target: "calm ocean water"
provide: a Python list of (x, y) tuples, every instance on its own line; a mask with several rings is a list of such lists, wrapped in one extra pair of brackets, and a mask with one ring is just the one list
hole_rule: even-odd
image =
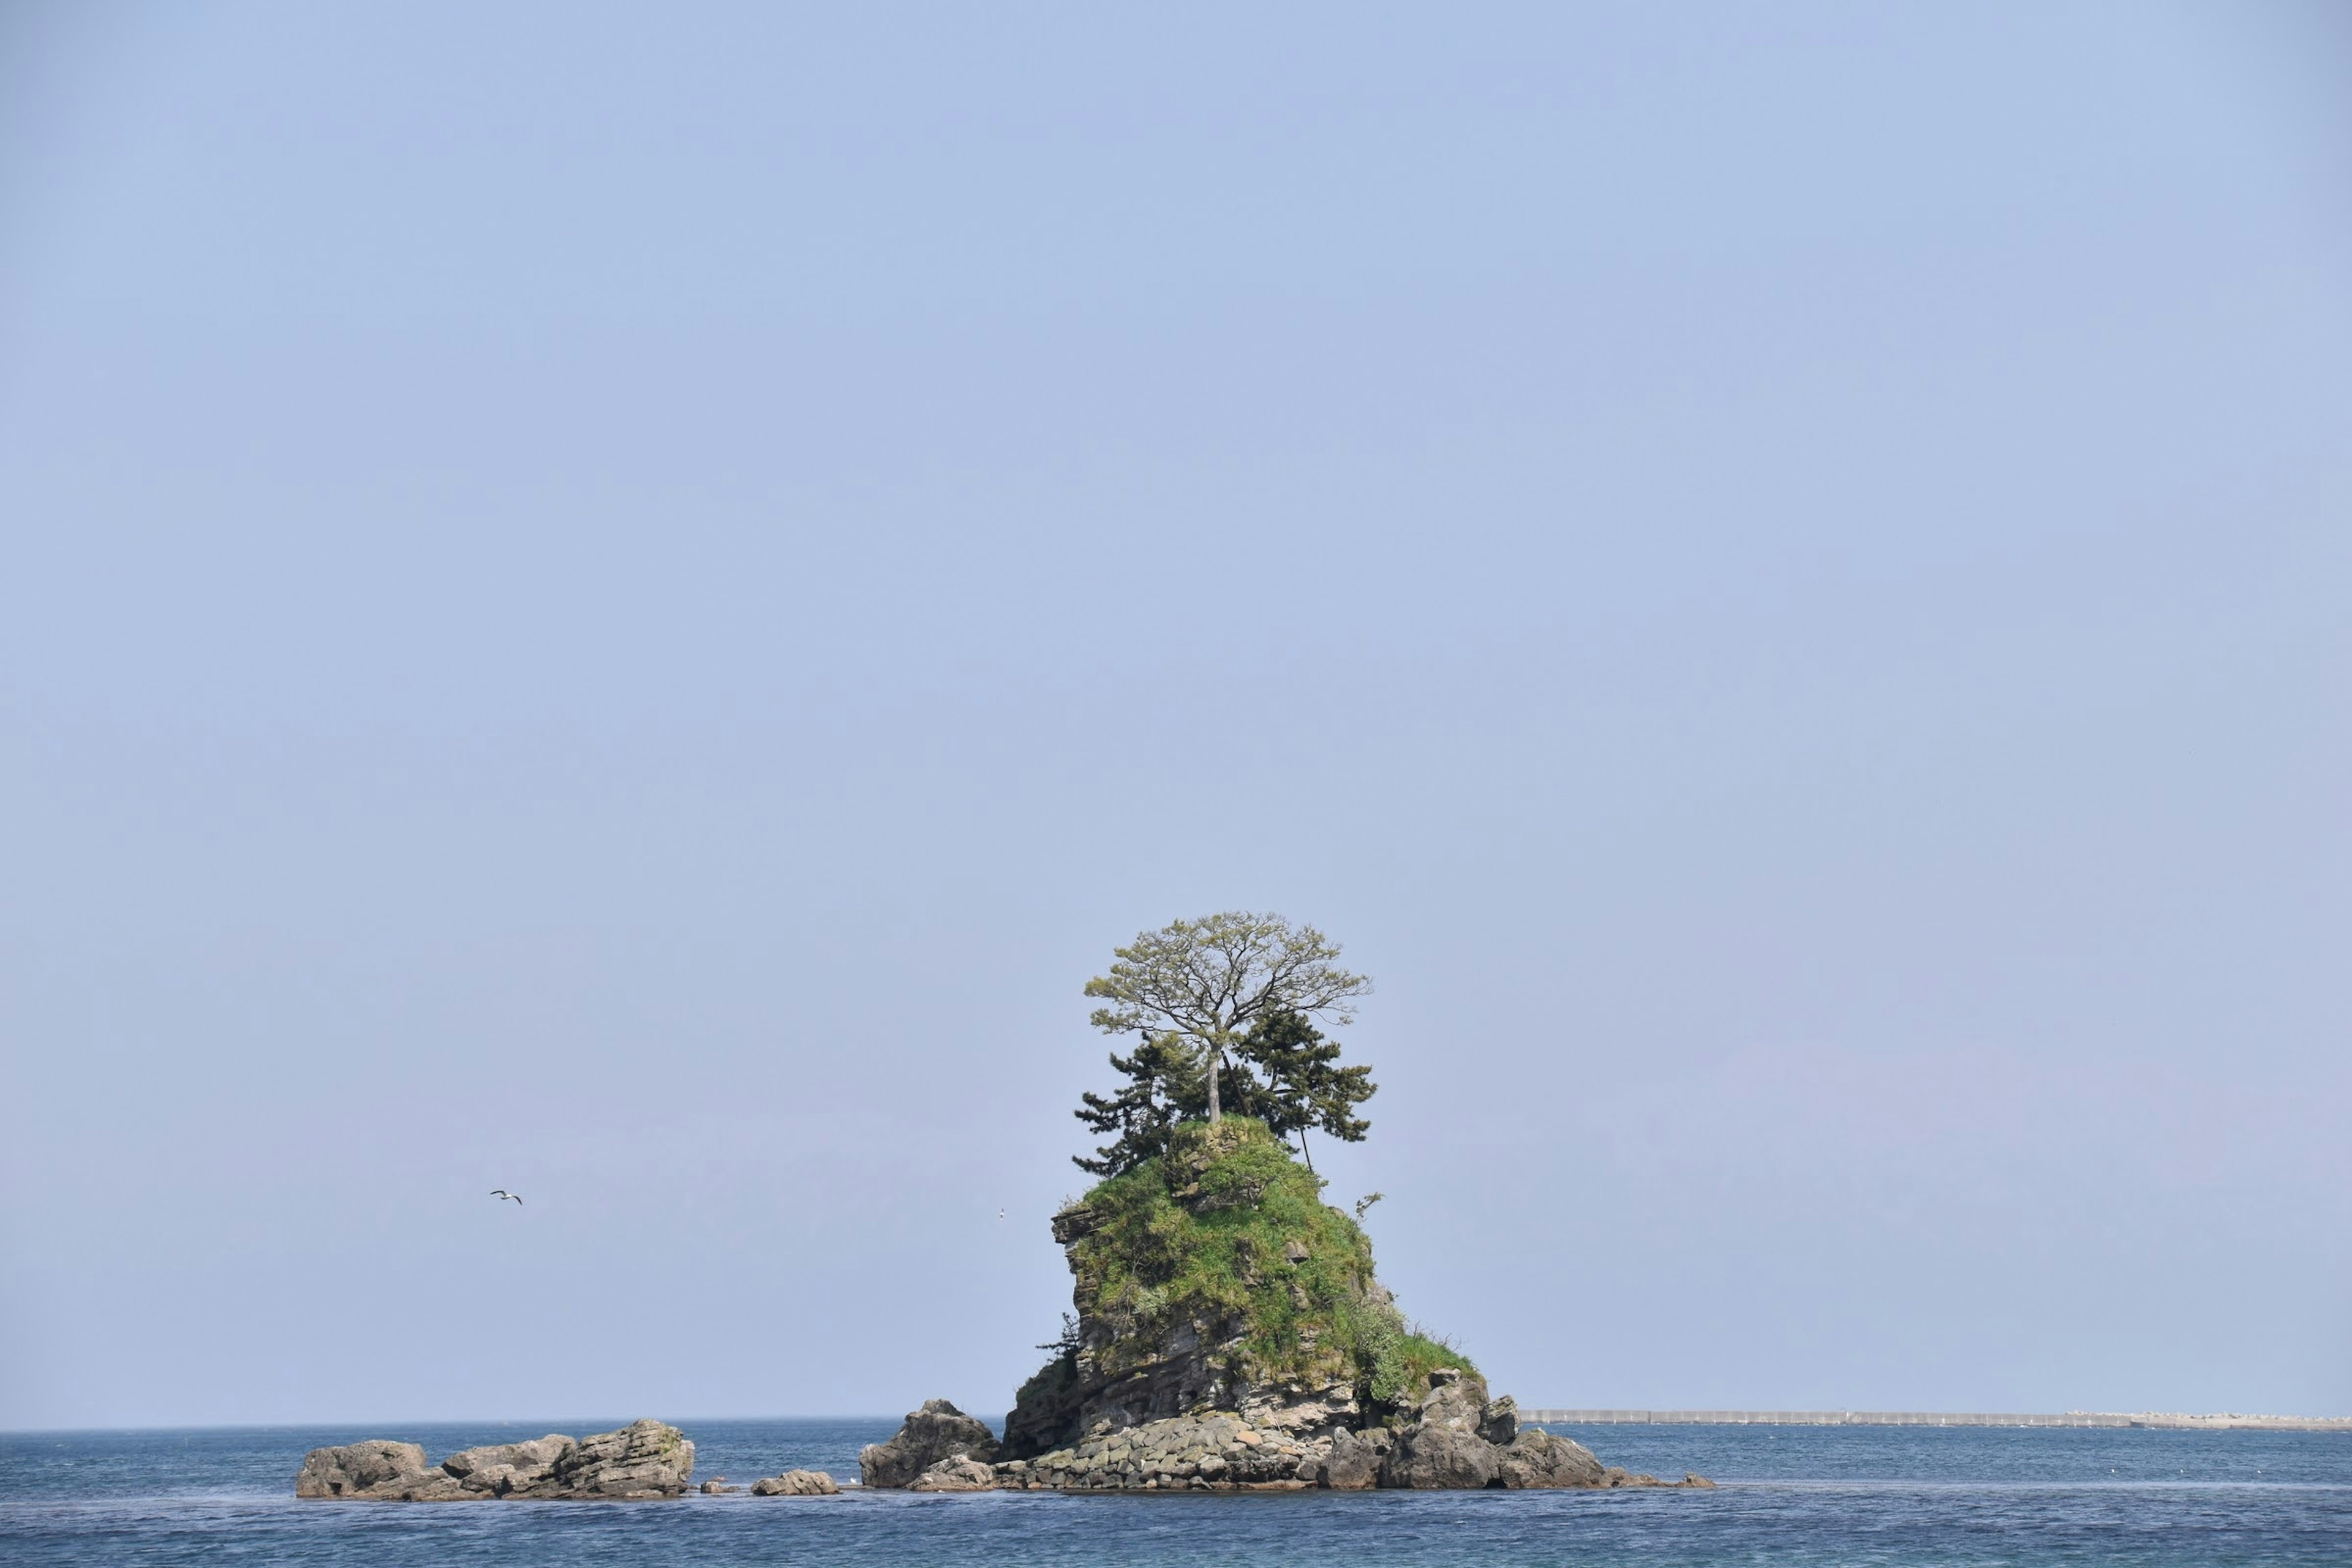
[[(435, 1459), (462, 1446), (618, 1426), (611, 1419), (398, 1427), (0, 1435), (0, 1562), (20, 1568), (54, 1564), (545, 1565), (654, 1564), (1359, 1564), (1362, 1563), (1706, 1564), (2352, 1564), (2352, 1435), (1886, 1428), (1562, 1427), (1611, 1462), (1673, 1476), (1694, 1468), (1724, 1483), (1717, 1492), (1356, 1494), (1067, 1498), (1036, 1494), (762, 1500), (738, 1496), (640, 1504), (488, 1503), (426, 1505), (298, 1503), (290, 1488), (305, 1449), (373, 1436), (419, 1441)], [(854, 1478), (857, 1447), (889, 1436), (895, 1420), (681, 1422), (698, 1445), (698, 1480), (719, 1474), (740, 1482), (801, 1465)]]

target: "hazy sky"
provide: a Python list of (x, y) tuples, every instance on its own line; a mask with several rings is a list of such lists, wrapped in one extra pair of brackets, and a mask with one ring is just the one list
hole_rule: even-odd
[(403, 5), (14, 6), (0, 35), (0, 1426), (898, 1412), (931, 1394), (1001, 1412), (1068, 1300), (1046, 1215), (1084, 1185), (1070, 1105), (1108, 1077), (1079, 989), (1139, 928), (1234, 906), (1316, 921), (1379, 983), (1349, 1047), (1378, 1068), (1370, 1143), (1320, 1154), (1337, 1201), (1383, 1189), (1371, 1227), (1386, 1282), (1526, 1404), (1585, 1405), (2352, 1411), (2352, 21), (2328, 5), (884, 7)]

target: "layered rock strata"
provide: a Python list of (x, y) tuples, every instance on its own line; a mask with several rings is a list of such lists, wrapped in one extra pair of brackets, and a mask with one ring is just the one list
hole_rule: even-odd
[(858, 1456), (863, 1484), (877, 1488), (908, 1488), (942, 1461), (969, 1458), (984, 1465), (997, 1458), (998, 1443), (987, 1425), (965, 1414), (946, 1399), (932, 1399), (907, 1415), (900, 1431), (886, 1443), (866, 1446)]
[(906, 1430), (861, 1458), (868, 1485), (961, 1489), (979, 1485), (980, 1465), (993, 1459), (994, 1485), (1020, 1489), (1595, 1489), (1663, 1483), (1605, 1467), (1581, 1445), (1538, 1430), (1520, 1431), (1513, 1401), (1490, 1399), (1484, 1379), (1447, 1344), (1411, 1330), (1373, 1273), (1370, 1244), (1355, 1218), (1322, 1202), (1322, 1183), (1258, 1122), (1234, 1118), (1176, 1129), (1165, 1153), (1103, 1183), (1053, 1218), (1072, 1274), (1075, 1315), (1053, 1361), (1024, 1384), (993, 1448), (980, 1426), (939, 1401), (910, 1416)]
[(481, 1447), (458, 1452), (432, 1468), (419, 1445), (381, 1440), (310, 1450), (296, 1480), (296, 1496), (306, 1499), (422, 1501), (446, 1501), (508, 1499), (574, 1500), (644, 1500), (675, 1498), (688, 1491), (694, 1463), (694, 1445), (676, 1427), (646, 1418), (619, 1429), (576, 1439), (558, 1433), (527, 1442)]
[(1414, 1420), (1402, 1426), (1300, 1431), (1254, 1426), (1232, 1413), (1169, 1417), (1119, 1428), (1107, 1423), (1075, 1446), (994, 1467), (1000, 1486), (1010, 1489), (1109, 1490), (1260, 1490), (1409, 1489), (1601, 1489), (1627, 1486), (1712, 1485), (1694, 1475), (1678, 1484), (1602, 1466), (1581, 1444), (1536, 1429), (1517, 1429), (1510, 1400), (1488, 1401), (1483, 1381), (1454, 1369), (1439, 1369)]
[(996, 1468), (982, 1460), (964, 1456), (954, 1456), (940, 1460), (928, 1468), (907, 1487), (908, 1490), (918, 1492), (962, 1492), (997, 1489), (1001, 1483)]

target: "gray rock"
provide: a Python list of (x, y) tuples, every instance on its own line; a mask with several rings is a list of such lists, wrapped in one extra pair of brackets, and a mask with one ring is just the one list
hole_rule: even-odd
[(1368, 1489), (1377, 1485), (1381, 1464), (1393, 1440), (1388, 1432), (1377, 1429), (1365, 1432), (1341, 1431), (1332, 1438), (1322, 1473), (1323, 1485), (1334, 1489)]
[(1252, 1426), (1234, 1413), (1213, 1411), (1119, 1428), (1101, 1421), (1082, 1442), (1028, 1460), (1011, 1460), (995, 1467), (999, 1485), (1010, 1489), (1085, 1490), (1293, 1490), (1319, 1485), (1335, 1440)]
[(1616, 1467), (1609, 1467), (1603, 1473), (1602, 1486), (1612, 1488), (1716, 1489), (1716, 1483), (1694, 1472), (1687, 1472), (1681, 1482), (1671, 1482), (1645, 1473), (1631, 1472)]
[(996, 1489), (998, 1479), (994, 1467), (971, 1457), (954, 1456), (940, 1460), (928, 1468), (908, 1485), (907, 1489), (918, 1492), (963, 1492)]
[(793, 1469), (771, 1478), (764, 1478), (752, 1483), (751, 1494), (760, 1497), (782, 1496), (839, 1496), (839, 1489), (828, 1472)]
[(1480, 1436), (1489, 1442), (1500, 1446), (1509, 1446), (1517, 1435), (1518, 1425), (1515, 1400), (1508, 1394), (1485, 1405), (1477, 1429)]
[(676, 1427), (650, 1419), (641, 1419), (626, 1427), (588, 1436), (553, 1463), (551, 1492), (534, 1490), (532, 1495), (576, 1498), (648, 1499), (678, 1497), (688, 1489), (694, 1463), (695, 1446)]
[(377, 1489), (370, 1495), (386, 1500), (426, 1502), (435, 1501), (488, 1500), (491, 1494), (468, 1490), (454, 1478), (436, 1469), (423, 1476), (405, 1476)]
[(886, 1443), (866, 1446), (858, 1456), (864, 1485), (879, 1488), (908, 1487), (943, 1459), (968, 1458), (985, 1463), (994, 1458), (998, 1446), (988, 1426), (943, 1399), (932, 1399), (908, 1415), (899, 1432)]
[(1423, 1426), (1403, 1431), (1381, 1466), (1378, 1483), (1384, 1488), (1427, 1489), (1474, 1489), (1486, 1487), (1499, 1473), (1501, 1450), (1478, 1436), (1475, 1429), (1440, 1425)]
[(648, 1419), (580, 1441), (558, 1434), (522, 1443), (478, 1447), (452, 1456), (438, 1468), (428, 1468), (420, 1446), (382, 1440), (310, 1451), (296, 1482), (297, 1497), (429, 1501), (493, 1499), (672, 1499), (687, 1491), (694, 1462), (694, 1446), (675, 1427)]
[(1512, 1489), (1597, 1488), (1605, 1484), (1603, 1468), (1589, 1450), (1570, 1440), (1529, 1427), (1519, 1431), (1500, 1457), (1497, 1474), (1504, 1487)]
[(481, 1447), (461, 1451), (444, 1460), (440, 1468), (471, 1494), (503, 1497), (553, 1488), (556, 1464), (579, 1447), (571, 1436), (553, 1434), (529, 1442)]
[(421, 1481), (429, 1474), (424, 1450), (419, 1445), (384, 1440), (371, 1440), (351, 1445), (310, 1450), (296, 1481), (296, 1496), (306, 1499), (355, 1498), (385, 1495), (377, 1489), (408, 1478)]
[(713, 1479), (702, 1482), (697, 1489), (702, 1494), (713, 1496), (733, 1494), (741, 1489), (724, 1483), (723, 1479)]
[(1501, 1451), (1479, 1434), (1487, 1406), (1487, 1391), (1482, 1379), (1448, 1367), (1431, 1373), (1430, 1389), (1420, 1405), (1415, 1422), (1400, 1432), (1381, 1469), (1379, 1484), (1385, 1489), (1455, 1489), (1484, 1488), (1497, 1478)]

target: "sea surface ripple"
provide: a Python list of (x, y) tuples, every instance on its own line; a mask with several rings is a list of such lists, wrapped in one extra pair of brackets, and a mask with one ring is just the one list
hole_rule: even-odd
[[(307, 1448), (376, 1436), (422, 1442), (435, 1459), (465, 1446), (620, 1425), (612, 1417), (502, 1424), (0, 1435), (0, 1560), (19, 1568), (99, 1564), (511, 1565), (691, 1564), (1571, 1564), (1633, 1568), (1692, 1564), (2352, 1564), (2352, 1436), (2332, 1433), (1710, 1426), (1559, 1427), (1612, 1462), (1671, 1476), (1694, 1468), (1722, 1483), (1715, 1492), (1516, 1492), (1127, 1496), (852, 1494), (834, 1500), (694, 1496), (671, 1503), (359, 1504), (297, 1501), (291, 1482)], [(740, 1483), (799, 1466), (854, 1478), (857, 1447), (889, 1436), (895, 1420), (681, 1421), (698, 1445), (698, 1479), (721, 1475)]]

